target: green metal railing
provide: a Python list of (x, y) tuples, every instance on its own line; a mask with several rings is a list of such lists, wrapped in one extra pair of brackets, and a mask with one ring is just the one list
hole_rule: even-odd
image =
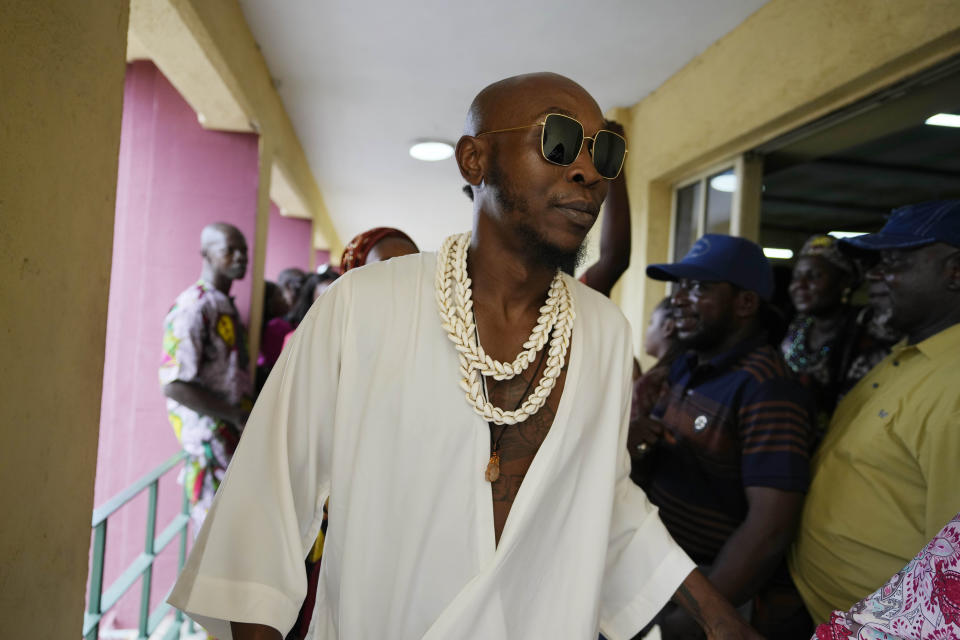
[[(92, 518), (93, 540), (93, 557), (90, 574), (89, 600), (84, 618), (82, 635), (85, 640), (97, 640), (101, 618), (142, 576), (138, 634), (138, 639), (146, 639), (153, 633), (172, 609), (166, 602), (168, 594), (152, 613), (150, 608), (153, 562), (158, 554), (179, 535), (179, 550), (178, 573), (185, 563), (187, 542), (187, 526), (189, 522), (189, 505), (185, 491), (181, 512), (156, 536), (157, 499), (160, 478), (184, 460), (187, 454), (181, 451), (95, 510)], [(145, 490), (149, 491), (145, 549), (104, 592), (103, 588), (104, 566), (108, 517)], [(173, 624), (164, 636), (165, 640), (179, 638), (183, 619), (183, 613), (176, 610)]]

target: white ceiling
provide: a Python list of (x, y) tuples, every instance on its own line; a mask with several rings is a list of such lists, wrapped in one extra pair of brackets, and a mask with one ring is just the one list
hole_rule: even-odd
[(474, 95), (487, 84), (507, 76), (534, 71), (554, 71), (575, 79), (594, 95), (603, 110), (636, 103), (764, 4), (765, 0), (595, 0), (590, 4), (556, 0), (489, 0), (470, 4), (435, 0), (354, 0), (337, 2), (309, 0), (240, 0), (245, 16), (265, 58), (325, 198), (333, 222), (343, 242), (367, 228), (392, 225), (407, 231), (423, 249), (436, 249), (446, 235), (469, 227), (471, 212), (454, 159), (428, 164), (409, 157), (409, 144), (420, 138), (437, 138), (455, 142), (461, 133), (466, 110)]

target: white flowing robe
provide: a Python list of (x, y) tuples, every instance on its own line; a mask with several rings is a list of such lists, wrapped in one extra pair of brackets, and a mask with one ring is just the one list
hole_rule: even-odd
[(483, 477), (490, 453), (489, 426), (464, 401), (455, 349), (441, 327), (434, 296), (435, 254), (424, 253), (375, 264), (347, 273), (317, 301), (277, 363), (255, 407), (216, 500), (169, 600), (222, 640), (232, 639), (228, 621), (259, 622), (286, 633), (295, 621), (307, 588), (303, 561), (320, 528), (323, 503), (329, 494), (329, 520), (312, 629), (315, 639), (468, 640), (554, 638), (596, 640), (598, 626), (610, 640), (628, 639), (661, 608), (695, 566), (669, 536), (646, 496), (629, 479), (630, 464), (625, 445), (630, 402), (632, 355), (629, 325), (612, 302), (569, 277), (576, 313), (566, 380), (553, 425), (530, 466), (496, 545), (490, 484)]

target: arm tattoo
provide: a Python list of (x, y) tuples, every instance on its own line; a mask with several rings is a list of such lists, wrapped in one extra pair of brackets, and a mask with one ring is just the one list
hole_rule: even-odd
[(697, 622), (702, 624), (704, 620), (702, 612), (699, 603), (693, 595), (685, 585), (681, 584), (676, 593), (675, 597), (675, 601), (685, 609)]

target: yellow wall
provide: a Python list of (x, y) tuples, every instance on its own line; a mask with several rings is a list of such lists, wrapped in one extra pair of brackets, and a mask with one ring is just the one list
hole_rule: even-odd
[(954, 0), (773, 0), (686, 66), (645, 99), (633, 106), (625, 123), (631, 148), (626, 169), (633, 217), (633, 250), (631, 268), (621, 281), (619, 300), (633, 327), (638, 352), (647, 317), (664, 292), (664, 286), (646, 280), (644, 265), (667, 260), (672, 182), (746, 150), (960, 52), (960, 5)]
[(127, 1), (65, 2), (54, 0), (4, 0), (0, 32), (0, 256), (0, 347), (5, 365), (0, 370), (0, 515), (0, 622), (3, 638), (79, 638), (82, 621), (95, 471), (124, 74), (127, 21)]

